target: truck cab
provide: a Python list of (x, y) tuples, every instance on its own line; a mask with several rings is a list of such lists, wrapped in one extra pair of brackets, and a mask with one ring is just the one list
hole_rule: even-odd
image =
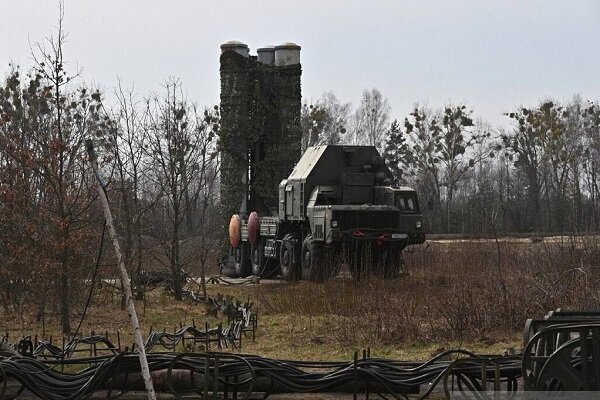
[(322, 241), (326, 244), (360, 238), (364, 240), (374, 240), (396, 242), (404, 248), (407, 245), (421, 243), (425, 241), (417, 194), (413, 189), (406, 187), (395, 187), (387, 186), (373, 187), (373, 200), (368, 202), (349, 204), (339, 201), (334, 188), (325, 186), (315, 188), (309, 199), (307, 207), (307, 219), (310, 225), (313, 239)]

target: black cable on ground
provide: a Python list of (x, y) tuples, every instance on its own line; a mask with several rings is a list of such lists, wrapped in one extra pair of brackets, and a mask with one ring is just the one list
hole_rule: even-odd
[[(397, 399), (404, 398), (407, 390), (429, 383), (429, 388), (420, 398), (427, 398), (447, 374), (454, 374), (461, 384), (473, 389), (481, 388), (481, 368), (485, 364), (491, 377), (495, 369), (491, 362), (498, 365), (503, 382), (511, 382), (520, 377), (521, 369), (520, 360), (513, 357), (498, 357), (492, 358), (475, 356), (463, 351), (448, 351), (443, 355), (454, 354), (468, 355), (459, 364), (435, 358), (423, 363), (395, 361), (371, 358), (347, 362), (305, 362), (289, 360), (276, 360), (250, 355), (240, 355), (224, 353), (148, 353), (148, 360), (151, 371), (187, 370), (191, 376), (199, 376), (202, 383), (204, 375), (213, 377), (216, 372), (215, 360), (219, 358), (218, 369), (220, 386), (227, 381), (240, 382), (251, 377), (255, 392), (268, 392), (273, 389), (279, 392), (298, 393), (320, 393), (344, 388), (348, 389), (369, 382), (369, 386)], [(99, 389), (123, 390), (128, 389), (120, 379), (141, 372), (136, 353), (123, 353), (114, 357), (96, 357), (84, 361), (95, 360), (96, 364), (75, 374), (62, 373), (47, 369), (43, 363), (28, 358), (13, 358), (0, 360), (0, 368), (6, 376), (17, 380), (39, 398), (47, 400), (85, 399)], [(212, 392), (214, 382), (211, 377), (208, 381)], [(506, 385), (507, 390), (517, 390), (511, 385)], [(175, 382), (169, 382), (170, 386), (176, 389)], [(248, 388), (238, 387), (242, 392)], [(117, 384), (116, 377), (121, 383)]]

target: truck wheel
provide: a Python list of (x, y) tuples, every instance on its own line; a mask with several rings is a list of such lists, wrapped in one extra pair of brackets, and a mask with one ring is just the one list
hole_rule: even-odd
[(323, 244), (320, 242), (313, 241), (312, 235), (307, 235), (303, 241), (301, 257), (302, 267), (302, 280), (318, 281), (322, 281), (325, 276), (323, 269)]
[(402, 251), (394, 248), (390, 248), (382, 251), (382, 252), (379, 258), (379, 263), (378, 267), (376, 271), (380, 276), (386, 279), (392, 279), (397, 278), (400, 274), (403, 264)]
[(289, 234), (285, 235), (282, 241), (280, 249), (280, 268), (283, 278), (289, 281), (297, 281), (300, 277), (300, 272), (297, 263), (293, 261), (297, 258), (294, 253), (295, 251), (295, 243), (292, 241), (296, 238)]
[(260, 277), (268, 276), (271, 272), (270, 259), (264, 256), (265, 243), (263, 239), (259, 239), (257, 243), (251, 246), (250, 251), (251, 260), (252, 268), (252, 275)]
[(323, 258), (324, 274), (325, 278), (334, 278), (340, 273), (342, 261), (342, 256), (339, 248), (334, 246), (335, 245), (331, 245), (325, 249)]
[(220, 264), (220, 274), (232, 278), (236, 278), (237, 274), (235, 270), (235, 248), (230, 246), (227, 255)]
[(234, 250), (234, 266), (237, 277), (245, 278), (251, 274), (251, 267), (249, 247), (249, 242), (241, 242)]
[(367, 260), (367, 251), (366, 246), (362, 243), (357, 243), (349, 249), (348, 254), (348, 261), (350, 272), (352, 276), (355, 280), (360, 280), (361, 278), (365, 278), (366, 274), (372, 263), (371, 260)]

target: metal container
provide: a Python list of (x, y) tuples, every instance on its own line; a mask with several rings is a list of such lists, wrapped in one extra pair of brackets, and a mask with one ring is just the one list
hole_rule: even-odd
[(257, 49), (258, 61), (264, 64), (269, 65), (273, 65), (275, 61), (275, 47), (273, 46), (266, 46), (261, 48)]
[(280, 45), (275, 46), (275, 66), (284, 66), (300, 64), (300, 53), (301, 47), (294, 43), (287, 42)]
[(249, 46), (244, 43), (238, 41), (232, 40), (220, 45), (221, 50), (221, 54), (227, 51), (233, 51), (247, 58), (249, 58)]

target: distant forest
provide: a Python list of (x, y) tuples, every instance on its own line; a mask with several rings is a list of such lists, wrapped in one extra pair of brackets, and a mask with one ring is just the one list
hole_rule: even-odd
[[(71, 289), (73, 280), (87, 277), (89, 266), (95, 262), (103, 219), (95, 201), (94, 180), (84, 149), (85, 138), (95, 139), (108, 194), (122, 240), (121, 244), (128, 270), (135, 271), (150, 263), (178, 273), (181, 268), (198, 271), (217, 264), (216, 242), (223, 238), (219, 199), (219, 106), (200, 107), (185, 98), (181, 82), (173, 78), (165, 83), (163, 93), (140, 96), (117, 87), (114, 91), (115, 104), (106, 104), (105, 94), (85, 86), (78, 71), (68, 70), (63, 54), (64, 33), (60, 31), (44, 45), (34, 47), (32, 68), (10, 65), (0, 88), (0, 282), (6, 283), (0, 294), (0, 302), (6, 307), (18, 307), (26, 293), (47, 293), (39, 303), (38, 318), (44, 318), (48, 307), (60, 307), (63, 325), (68, 332), (71, 299), (82, 295)], [(327, 92), (319, 99), (302, 105), (303, 148), (319, 144), (374, 144), (383, 154), (397, 183), (417, 188), (428, 232), (488, 234), (518, 232), (534, 233), (599, 231), (600, 217), (598, 177), (600, 170), (600, 104), (574, 96), (568, 104), (543, 98), (536, 107), (517, 107), (506, 116), (512, 123), (510, 128), (500, 129), (478, 119), (474, 111), (463, 104), (448, 104), (436, 109), (417, 105), (409, 115), (395, 117), (383, 94), (377, 89), (366, 90), (356, 108)], [(34, 279), (38, 271), (56, 271), (56, 279)]]

